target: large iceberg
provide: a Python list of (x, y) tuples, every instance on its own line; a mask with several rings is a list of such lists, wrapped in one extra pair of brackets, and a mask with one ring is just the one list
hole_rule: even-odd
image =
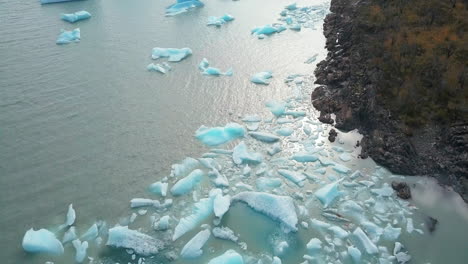
[(183, 195), (191, 191), (194, 187), (198, 185), (202, 179), (204, 175), (203, 171), (199, 170), (201, 169), (197, 169), (193, 171), (187, 176), (178, 181), (171, 189), (171, 191), (172, 195), (177, 196)]
[(88, 12), (83, 10), (74, 13), (64, 14), (62, 14), (61, 19), (69, 22), (72, 23), (82, 20), (89, 19), (91, 16), (92, 15)]
[(156, 254), (164, 247), (164, 243), (160, 240), (139, 232), (135, 230), (132, 230), (127, 227), (117, 226), (109, 229), (109, 233), (108, 240), (106, 245), (115, 247), (120, 248), (131, 249), (138, 254), (145, 256)]
[(60, 255), (64, 253), (64, 249), (60, 241), (56, 237), (53, 233), (45, 229), (41, 229), (36, 231), (32, 228), (26, 232), (23, 238), (22, 245), (23, 249), (28, 252), (33, 253), (45, 253), (55, 255)]
[(182, 60), (192, 54), (192, 50), (189, 48), (183, 48), (179, 49), (175, 48), (164, 48), (155, 47), (152, 51), (152, 58), (155, 59), (164, 58), (168, 58), (168, 61), (173, 62), (178, 62)]
[(56, 41), (57, 44), (67, 44), (73, 42), (79, 42), (80, 40), (80, 30), (81, 29), (77, 28), (75, 30), (69, 31), (62, 30), (61, 34), (58, 37)]
[(287, 196), (280, 196), (266, 193), (256, 192), (242, 192), (232, 197), (233, 202), (239, 201), (244, 202), (256, 211), (265, 214), (274, 220), (277, 220), (281, 223), (288, 229), (293, 231), (297, 231), (297, 227), (296, 227), (298, 220), (296, 213), (294, 204), (293, 199)]
[(202, 252), (202, 248), (207, 241), (210, 237), (211, 233), (209, 229), (205, 229), (207, 230), (203, 230), (198, 233), (188, 242), (186, 244), (182, 249), (180, 254), (182, 258), (196, 258), (202, 255), (203, 251)]
[(195, 137), (203, 143), (209, 146), (216, 146), (233, 140), (238, 138), (243, 137), (246, 131), (245, 131), (244, 127), (236, 123), (230, 123), (223, 127), (216, 127), (210, 128), (202, 126), (195, 132)]
[(261, 72), (254, 74), (251, 78), (251, 82), (255, 83), (256, 84), (261, 84), (268, 85), (270, 82), (270, 80), (273, 76), (271, 71), (263, 71), (265, 72)]
[(204, 6), (204, 5), (201, 1), (195, 0), (177, 0), (177, 3), (171, 5), (166, 8), (166, 16), (174, 16), (188, 11), (189, 10), (193, 8), (200, 7)]
[(242, 256), (235, 251), (233, 250), (227, 250), (225, 253), (219, 256), (212, 259), (207, 263), (209, 264), (244, 264), (244, 261)]

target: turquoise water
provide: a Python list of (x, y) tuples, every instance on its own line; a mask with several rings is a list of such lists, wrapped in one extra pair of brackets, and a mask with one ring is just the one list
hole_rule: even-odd
[[(32, 227), (53, 229), (63, 222), (68, 204), (73, 203), (78, 215), (76, 228), (83, 233), (96, 219), (105, 220), (112, 226), (132, 213), (128, 208), (128, 201), (135, 197), (148, 197), (146, 189), (149, 184), (170, 174), (170, 166), (188, 156), (199, 157), (208, 150), (193, 138), (194, 132), (200, 125), (221, 126), (231, 121), (241, 122), (239, 116), (256, 113), (266, 118), (270, 115), (263, 102), (272, 99), (283, 100), (296, 92), (283, 82), (289, 74), (312, 74), (315, 64), (303, 64), (311, 55), (318, 54), (317, 62), (326, 57), (321, 22), (316, 23), (316, 29), (304, 29), (300, 32), (289, 31), (261, 40), (248, 34), (252, 28), (275, 22), (279, 13), (289, 1), (238, 0), (208, 0), (205, 7), (174, 17), (164, 17), (164, 9), (171, 1), (91, 0), (42, 6), (36, 1), (0, 1), (0, 123), (0, 222), (4, 230), (1, 235), (4, 242), (0, 251), (1, 263), (43, 263), (49, 259), (58, 263), (72, 263), (74, 251), (69, 245), (63, 258), (25, 254), (20, 245), (25, 231)], [(468, 257), (465, 245), (468, 234), (467, 208), (457, 198), (419, 182), (413, 204), (421, 208), (415, 215), (415, 223), (421, 223), (426, 213), (440, 220), (437, 233), (402, 237), (417, 263), (463, 263)], [(235, 230), (248, 245), (248, 251), (243, 251), (238, 246), (212, 239), (207, 244), (203, 258), (192, 263), (201, 263), (231, 247), (250, 256), (272, 255), (268, 242), (272, 235), (281, 233), (276, 223), (240, 204), (232, 207), (223, 220), (224, 224)], [(192, 48), (193, 55), (179, 63), (172, 63), (173, 71), (165, 75), (147, 72), (145, 66), (152, 62), (150, 56), (152, 47)], [(317, 232), (301, 230), (287, 238), (291, 247), (282, 263), (300, 263), (304, 254), (304, 246)], [(133, 261), (125, 251), (91, 246), (88, 255), (107, 263)], [(343, 145), (353, 150), (352, 168), (373, 172), (375, 163), (356, 159), (359, 149), (352, 149), (359, 134), (341, 134)], [(233, 68), (233, 77), (208, 77), (200, 74), (196, 66), (204, 57), (221, 69)], [(54, 45), (61, 28), (69, 29), (81, 27), (81, 42), (62, 46)], [(83, 9), (93, 14), (93, 18), (71, 25), (59, 19), (58, 15)], [(270, 86), (258, 86), (249, 82), (250, 74), (271, 69), (275, 76)], [(237, 19), (219, 28), (205, 26), (208, 16), (220, 16), (227, 11)], [(313, 119), (317, 114), (308, 101), (313, 79), (303, 91), (304, 99), (299, 106)], [(150, 223), (149, 216), (141, 216), (130, 227), (148, 229)], [(174, 244), (176, 254), (194, 232)], [(320, 217), (320, 205), (312, 204), (311, 217)], [(292, 142), (285, 144), (288, 153), (296, 152), (298, 145)], [(193, 203), (189, 194), (186, 206), (175, 206), (181, 213)], [(428, 203), (428, 193), (436, 193), (440, 199)], [(310, 5), (321, 1), (298, 1), (298, 5)], [(262, 145), (251, 142), (253, 147), (261, 149)], [(146, 263), (159, 263), (157, 257)], [(229, 144), (222, 147), (228, 149), (236, 145)], [(202, 190), (210, 190), (209, 182)]]

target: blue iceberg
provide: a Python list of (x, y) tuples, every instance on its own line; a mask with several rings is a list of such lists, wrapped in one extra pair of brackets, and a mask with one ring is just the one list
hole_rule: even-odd
[(75, 249), (76, 253), (75, 258), (75, 262), (78, 263), (83, 263), (84, 260), (87, 255), (88, 243), (87, 241), (82, 242), (78, 239), (74, 240), (73, 239), (72, 243)]
[(73, 42), (79, 42), (80, 40), (80, 30), (81, 29), (77, 28), (75, 30), (69, 31), (62, 30), (61, 34), (58, 37), (56, 41), (56, 44), (67, 44)]
[(241, 141), (233, 150), (233, 152), (232, 156), (234, 163), (238, 165), (242, 164), (249, 163), (257, 164), (262, 162), (263, 158), (261, 154), (259, 153), (253, 153), (249, 152), (245, 143)]
[(284, 114), (286, 110), (286, 104), (282, 102), (270, 101), (266, 103), (266, 107), (269, 108), (269, 109), (274, 115), (278, 117)]
[(207, 263), (209, 264), (244, 264), (244, 261), (242, 256), (235, 251), (233, 250), (227, 250), (225, 253), (219, 256), (212, 259)]
[(267, 85), (270, 83), (270, 80), (268, 79), (272, 78), (272, 72), (270, 71), (264, 71), (266, 72), (261, 72), (254, 74), (251, 78), (251, 82), (258, 84), (262, 84)]
[(91, 14), (88, 12), (83, 10), (74, 13), (64, 14), (62, 14), (61, 19), (69, 22), (72, 23), (82, 20), (88, 19), (91, 18)]
[(257, 27), (251, 30), (251, 34), (255, 35), (256, 36), (260, 39), (273, 34), (275, 33), (279, 33), (287, 29), (286, 28), (284, 25), (280, 24), (275, 24), (273, 25), (269, 24), (261, 27)]
[(172, 69), (171, 68), (167, 63), (160, 64), (156, 64), (152, 63), (147, 66), (147, 70), (150, 71), (155, 72), (159, 72), (165, 74)]
[(281, 139), (277, 136), (266, 132), (249, 132), (249, 135), (254, 138), (260, 141), (268, 143), (271, 143), (279, 141)]
[(23, 238), (22, 245), (24, 250), (31, 253), (45, 253), (55, 255), (60, 255), (64, 253), (64, 249), (60, 241), (56, 237), (53, 233), (45, 229), (41, 229), (36, 231), (32, 228), (26, 232)]
[(204, 230), (198, 233), (189, 241), (186, 244), (182, 249), (180, 254), (182, 258), (188, 259), (200, 257), (203, 253), (202, 247), (203, 247), (210, 237), (211, 233), (209, 229)]
[(297, 185), (297, 186), (302, 187), (304, 186), (304, 182), (306, 178), (303, 174), (293, 171), (281, 169), (280, 170), (279, 168), (278, 173), (284, 177)]
[(223, 127), (216, 127), (210, 128), (202, 126), (195, 132), (195, 137), (203, 143), (209, 146), (216, 146), (233, 140), (238, 138), (243, 137), (246, 131), (245, 131), (244, 127), (236, 123), (230, 123)]
[(183, 195), (193, 190), (193, 188), (199, 184), (203, 177), (204, 173), (200, 169), (196, 169), (187, 176), (178, 181), (171, 189), (171, 191), (172, 195), (177, 196)]
[(233, 72), (232, 69), (228, 69), (226, 72), (222, 72), (220, 69), (212, 67), (209, 67), (209, 63), (207, 59), (205, 58), (203, 58), (203, 59), (198, 66), (201, 71), (202, 69), (202, 73), (205, 75), (219, 76), (221, 75), (228, 76), (232, 76)]
[(117, 226), (109, 229), (108, 240), (105, 245), (120, 248), (131, 249), (136, 253), (145, 256), (156, 254), (162, 249), (164, 248), (164, 244), (162, 241), (145, 234), (138, 232), (139, 231), (129, 229), (128, 227)]
[(213, 212), (213, 200), (217, 194), (213, 194), (208, 198), (203, 198), (198, 202), (194, 204), (194, 208), (191, 215), (181, 218), (177, 226), (175, 227), (174, 232), (172, 239), (174, 241), (176, 240), (186, 233), (192, 230), (198, 226), (210, 216)]
[(208, 22), (207, 25), (209, 25), (218, 26), (218, 27), (226, 23), (234, 20), (234, 18), (233, 16), (228, 14), (224, 14), (223, 16), (219, 17), (211, 16), (208, 18)]
[(171, 5), (166, 8), (166, 16), (173, 16), (186, 12), (191, 9), (199, 7), (203, 7), (204, 5), (201, 1), (195, 0), (177, 0), (177, 3)]
[(175, 48), (166, 48), (155, 47), (152, 51), (152, 58), (155, 59), (164, 58), (168, 58), (168, 61), (173, 62), (178, 62), (182, 60), (192, 54), (192, 50), (189, 48), (183, 48), (179, 49)]
[(329, 184), (328, 184), (321, 188), (315, 192), (315, 196), (321, 201), (324, 206), (324, 207), (328, 207), (335, 199), (343, 194), (338, 188), (340, 180), (337, 181)]

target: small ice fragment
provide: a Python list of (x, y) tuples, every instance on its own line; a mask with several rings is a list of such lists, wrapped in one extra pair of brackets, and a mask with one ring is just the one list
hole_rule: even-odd
[(203, 143), (209, 146), (216, 146), (233, 140), (238, 138), (243, 137), (246, 131), (245, 131), (244, 127), (236, 123), (230, 123), (223, 127), (216, 127), (210, 128), (202, 126), (195, 132), (195, 137)]
[(214, 199), (213, 203), (214, 211), (215, 216), (220, 218), (229, 210), (231, 198), (229, 195), (223, 196), (220, 194), (218, 194)]
[(297, 153), (292, 156), (293, 161), (294, 160), (300, 162), (314, 162), (318, 160), (318, 157), (312, 154), (308, 153)]
[(130, 207), (133, 208), (143, 207), (154, 206), (160, 203), (159, 202), (159, 201), (149, 199), (141, 198), (133, 198), (130, 202)]
[(269, 107), (269, 109), (274, 115), (278, 117), (284, 114), (286, 110), (286, 104), (282, 102), (270, 101), (265, 104), (268, 109)]
[(341, 215), (356, 221), (358, 222), (362, 222), (366, 219), (364, 215), (364, 209), (355, 202), (351, 200), (348, 200), (339, 205), (338, 211)]
[(275, 243), (273, 250), (275, 255), (279, 256), (283, 256), (284, 255), (286, 250), (289, 248), (289, 244), (285, 241), (280, 241), (277, 243)]
[(266, 132), (249, 132), (249, 135), (254, 138), (260, 141), (270, 143), (276, 142), (280, 140), (281, 139), (277, 136)]
[(256, 183), (257, 189), (261, 191), (265, 191), (280, 187), (282, 185), (282, 181), (281, 180), (277, 178), (260, 177), (256, 179)]
[(393, 227), (388, 223), (386, 227), (384, 228), (383, 233), (383, 239), (389, 241), (396, 241), (400, 235), (401, 233), (401, 228), (395, 228)]
[(251, 82), (255, 83), (256, 84), (261, 84), (268, 85), (270, 82), (270, 80), (273, 76), (271, 71), (264, 71), (266, 72), (261, 72), (254, 74), (251, 78)]
[(334, 170), (339, 173), (344, 174), (348, 174), (351, 170), (347, 167), (340, 164), (335, 164), (334, 168), (333, 166), (333, 170)]
[(242, 192), (232, 197), (232, 202), (239, 201), (244, 202), (256, 211), (265, 214), (274, 220), (280, 221), (284, 226), (293, 231), (298, 231), (296, 226), (298, 221), (293, 200), (293, 199), (287, 196), (280, 196), (271, 194), (256, 192)]
[(186, 259), (189, 258), (195, 258), (200, 257), (203, 253), (202, 247), (203, 247), (210, 237), (211, 233), (209, 229), (205, 229), (196, 234), (192, 239), (185, 244), (181, 251), (181, 257)]
[(288, 111), (284, 113), (286, 114), (284, 115), (289, 115), (295, 118), (302, 117), (306, 115), (306, 112), (302, 111)]
[(199, 184), (202, 179), (204, 175), (203, 171), (199, 170), (201, 169), (197, 169), (193, 171), (189, 174), (189, 175), (184, 178), (180, 179), (171, 189), (171, 191), (172, 195), (176, 196), (180, 196), (185, 194), (191, 191)]
[(290, 11), (296, 10), (297, 8), (297, 7), (296, 3), (293, 3), (288, 5), (284, 8)]
[(351, 179), (355, 179), (359, 177), (362, 177), (362, 173), (358, 170), (357, 170), (351, 174), (350, 177)]
[(61, 34), (58, 37), (56, 41), (56, 44), (67, 44), (73, 42), (79, 42), (80, 40), (80, 30), (81, 29), (77, 28), (75, 30), (69, 31), (62, 30)]
[(276, 256), (274, 256), (271, 264), (282, 264), (282, 263), (281, 259)]
[(238, 241), (238, 237), (236, 236), (232, 230), (227, 227), (214, 227), (212, 231), (214, 237), (226, 240), (230, 240), (231, 241), (236, 242)]
[(392, 188), (387, 184), (389, 183), (384, 183), (382, 187), (383, 188), (375, 189), (371, 189), (371, 191), (372, 193), (383, 197), (387, 197), (392, 196), (392, 195), (394, 192)]
[(152, 57), (153, 59), (164, 58), (168, 58), (168, 61), (173, 62), (178, 62), (182, 60), (188, 56), (192, 54), (192, 50), (189, 48), (184, 48), (180, 49), (174, 48), (164, 48), (154, 47), (152, 51)]
[(405, 249), (404, 248), (404, 247), (401, 243), (397, 242), (395, 242), (395, 246), (393, 252), (393, 254), (396, 258), (398, 263), (400, 264), (404, 264), (410, 261), (411, 260), (411, 256), (401, 250)]
[(169, 229), (170, 225), (170, 218), (167, 214), (159, 219), (159, 221), (154, 223), (154, 229), (159, 231), (163, 231)]
[(267, 151), (267, 153), (271, 156), (272, 156), (282, 151), (281, 145), (278, 143), (276, 143), (272, 145)]
[(70, 226), (74, 224), (76, 217), (76, 213), (74, 209), (73, 208), (73, 204), (70, 204), (67, 212), (65, 225), (68, 226)]
[(415, 229), (414, 228), (413, 220), (412, 218), (408, 218), (407, 221), (407, 223), (406, 228), (408, 233), (412, 233)]
[(315, 238), (312, 238), (307, 244), (306, 246), (309, 254), (311, 255), (315, 255), (316, 254), (320, 251), (322, 247), (322, 243), (319, 239)]
[(80, 20), (88, 19), (92, 16), (91, 15), (89, 12), (82, 10), (84, 11), (79, 11), (74, 13), (64, 14), (62, 14), (61, 19), (69, 22), (72, 23), (76, 22)]
[(351, 160), (352, 158), (350, 154), (348, 153), (341, 153), (339, 156), (340, 160), (345, 161), (343, 162), (347, 162)]
[(229, 250), (228, 250), (223, 254), (210, 260), (208, 263), (209, 264), (244, 264), (244, 260), (243, 260), (242, 256), (235, 251), (231, 249)]
[(297, 23), (290, 25), (289, 29), (296, 31), (301, 31), (301, 25)]
[(336, 237), (341, 238), (339, 239), (343, 239), (347, 237), (348, 237), (349, 233), (345, 230), (338, 226), (332, 226), (327, 229), (331, 231), (332, 231)]
[(63, 246), (53, 233), (45, 229), (40, 229), (36, 231), (32, 228), (25, 233), (22, 242), (22, 246), (25, 251), (32, 253), (43, 253), (55, 255), (59, 255), (63, 254), (64, 250)]
[(62, 240), (62, 244), (65, 244), (74, 240), (77, 238), (76, 232), (76, 228), (73, 226), (72, 226), (65, 232)]
[(251, 169), (248, 164), (243, 168), (242, 174), (245, 176), (249, 176), (251, 172)]
[(156, 254), (164, 247), (164, 243), (162, 241), (145, 234), (139, 232), (135, 230), (128, 229), (128, 227), (117, 226), (109, 229), (109, 233), (108, 240), (106, 244), (107, 246), (111, 246), (119, 248), (132, 249), (136, 253), (145, 256)]
[(240, 165), (240, 164), (251, 163), (258, 164), (256, 163), (261, 163), (263, 159), (262, 155), (259, 153), (250, 153), (247, 148), (246, 144), (244, 142), (240, 142), (233, 150), (232, 158), (233, 158), (234, 163)]
[(173, 242), (186, 233), (192, 230), (198, 226), (210, 216), (213, 212), (213, 200), (215, 196), (211, 196), (207, 198), (200, 199), (200, 201), (194, 204), (194, 207), (192, 211), (192, 214), (186, 217), (181, 218), (178, 224), (175, 228), (174, 233), (172, 238)]
[(87, 253), (88, 243), (87, 241), (82, 242), (78, 239), (74, 240), (73, 239), (72, 243), (75, 249), (76, 253), (75, 258), (75, 262), (80, 263), (82, 263), (86, 257)]
[(211, 16), (208, 18), (208, 22), (207, 25), (211, 25), (218, 26), (218, 27), (226, 23), (231, 21), (235, 19), (234, 18), (233, 16), (228, 14), (224, 14), (223, 16), (219, 17)]
[(247, 115), (241, 120), (244, 122), (260, 122), (263, 120), (257, 115)]
[(302, 187), (304, 186), (304, 182), (306, 178), (303, 174), (288, 170), (280, 169), (278, 171), (279, 174), (296, 184), (297, 186)]
[(88, 241), (93, 240), (97, 237), (98, 237), (99, 232), (98, 227), (96, 223), (94, 223), (81, 237), (82, 240), (84, 241)]
[(147, 70), (150, 71), (163, 73), (163, 74), (167, 73), (168, 70), (169, 72), (169, 68), (166, 66), (162, 64), (157, 64), (151, 63), (147, 66)]
[(158, 181), (150, 185), (149, 188), (150, 192), (154, 194), (160, 195), (163, 197), (165, 197), (167, 193), (168, 183), (166, 183)]
[(358, 246), (361, 250), (365, 251), (368, 255), (378, 254), (379, 250), (376, 246), (362, 230), (361, 228), (357, 227), (353, 233), (353, 237), (359, 245)]
[(341, 180), (339, 180), (332, 183), (326, 185), (315, 192), (315, 196), (321, 201), (324, 206), (324, 207), (328, 207), (336, 198), (343, 194), (338, 188), (339, 184)]
[(184, 159), (181, 164), (176, 164), (172, 165), (172, 168), (170, 176), (178, 178), (178, 177), (183, 176), (194, 170), (199, 164), (199, 162), (197, 160), (190, 157), (188, 157)]
[(191, 9), (198, 7), (203, 7), (204, 5), (203, 3), (197, 0), (177, 0), (177, 2), (176, 3), (171, 5), (166, 8), (166, 16), (173, 16), (186, 12)]
[(287, 127), (279, 129), (278, 128), (275, 132), (279, 135), (284, 136), (289, 136), (295, 131), (291, 128)]
[(354, 264), (358, 264), (361, 263), (361, 254), (360, 250), (355, 247), (351, 246), (349, 246), (347, 251), (352, 260)]

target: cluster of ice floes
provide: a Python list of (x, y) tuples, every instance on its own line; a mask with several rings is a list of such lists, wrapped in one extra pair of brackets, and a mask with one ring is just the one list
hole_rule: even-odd
[[(172, 166), (170, 174), (149, 185), (146, 198), (135, 198), (130, 201), (130, 207), (135, 211), (108, 230), (104, 222), (95, 223), (79, 237), (74, 226), (76, 214), (70, 204), (65, 223), (59, 227), (55, 233), (44, 229), (27, 231), (23, 240), (23, 249), (29, 252), (59, 255), (74, 248), (76, 263), (85, 260), (88, 248), (107, 246), (126, 249), (136, 263), (145, 263), (149, 258), (156, 257), (171, 261), (175, 259), (207, 263), (280, 263), (287, 259), (293, 245), (298, 245), (299, 233), (306, 238), (301, 248), (294, 248), (294, 254), (301, 254), (303, 263), (407, 263), (411, 258), (400, 239), (401, 233), (416, 234), (424, 232), (416, 227), (411, 216), (414, 209), (408, 202), (397, 199), (390, 186), (383, 182), (385, 169), (358, 167), (356, 160), (359, 150), (341, 139), (332, 145), (326, 141), (328, 126), (317, 121), (315, 113), (310, 111), (307, 103), (311, 85), (309, 78), (293, 74), (286, 79), (286, 83), (293, 91), (298, 88), (301, 92), (282, 102), (272, 101), (265, 103), (272, 116), (247, 115), (223, 127), (201, 127), (195, 133), (195, 137), (211, 149), (197, 159), (189, 157)], [(266, 252), (249, 251), (249, 232), (256, 233), (256, 227), (248, 224), (261, 215), (277, 225), (277, 234), (263, 242), (266, 246)], [(245, 205), (244, 215), (236, 215), (231, 208)], [(247, 225), (241, 231), (232, 222), (241, 221)], [(214, 250), (211, 241), (224, 246), (222, 250)], [(56, 237), (62, 233), (62, 242)], [(252, 210), (253, 214), (247, 214), (245, 210)], [(234, 147), (223, 147), (233, 143)]]
[(201, 7), (205, 6), (204, 5), (201, 1), (195, 0), (177, 0), (177, 2), (176, 3), (171, 5), (166, 8), (166, 16), (174, 16), (179, 14), (184, 13), (191, 9)]

